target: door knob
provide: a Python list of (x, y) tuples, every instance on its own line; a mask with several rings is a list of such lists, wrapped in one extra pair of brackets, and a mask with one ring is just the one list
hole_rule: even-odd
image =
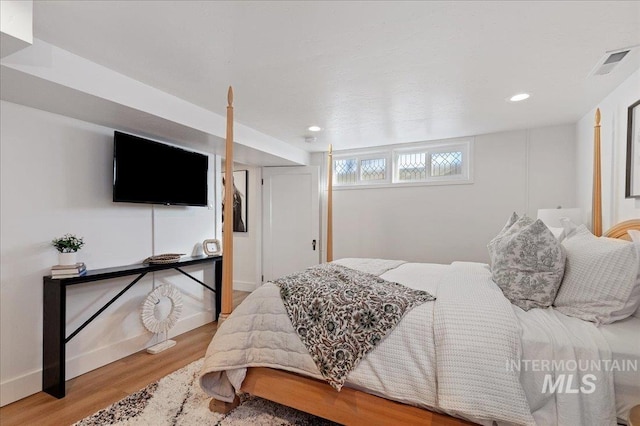
[(316, 239), (312, 240), (312, 247), (315, 252), (316, 248), (316, 240), (314, 240)]

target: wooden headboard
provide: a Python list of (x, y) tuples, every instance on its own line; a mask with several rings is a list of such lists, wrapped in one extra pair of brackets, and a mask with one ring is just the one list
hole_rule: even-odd
[(622, 239), (627, 240), (631, 240), (630, 236), (628, 233), (629, 230), (635, 230), (640, 231), (640, 219), (632, 219), (620, 223), (614, 226), (605, 232), (604, 236), (611, 238)]

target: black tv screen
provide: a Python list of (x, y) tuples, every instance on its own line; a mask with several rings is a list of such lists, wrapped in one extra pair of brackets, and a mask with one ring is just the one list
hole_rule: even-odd
[(114, 136), (114, 159), (113, 202), (146, 203), (172, 205), (206, 206), (208, 202), (208, 187), (207, 183), (208, 161), (208, 156), (139, 137), (115, 131)]

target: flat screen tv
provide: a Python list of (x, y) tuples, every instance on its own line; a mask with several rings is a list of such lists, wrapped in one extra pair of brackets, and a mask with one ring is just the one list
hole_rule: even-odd
[(115, 131), (114, 136), (114, 157), (113, 202), (145, 203), (171, 205), (200, 206), (206, 206), (208, 202), (208, 187), (207, 183), (208, 161), (208, 156), (139, 137)]

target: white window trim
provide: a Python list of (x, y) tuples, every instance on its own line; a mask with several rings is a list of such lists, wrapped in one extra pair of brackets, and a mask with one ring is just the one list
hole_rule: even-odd
[[(346, 159), (357, 159), (357, 184), (336, 184), (335, 175), (333, 189), (338, 190), (403, 187), (422, 186), (431, 186), (473, 184), (473, 165), (474, 161), (473, 138), (460, 138), (445, 141), (441, 140), (437, 141), (412, 143), (384, 146), (375, 149), (334, 151), (333, 160)], [(461, 175), (428, 177), (424, 180), (402, 181), (398, 179), (399, 170), (397, 166), (398, 154), (417, 153), (427, 152), (427, 175), (430, 171), (430, 153), (449, 152), (457, 149), (463, 152), (463, 171)], [(360, 181), (360, 160), (373, 158), (385, 158), (387, 163), (385, 180), (375, 181)]]

